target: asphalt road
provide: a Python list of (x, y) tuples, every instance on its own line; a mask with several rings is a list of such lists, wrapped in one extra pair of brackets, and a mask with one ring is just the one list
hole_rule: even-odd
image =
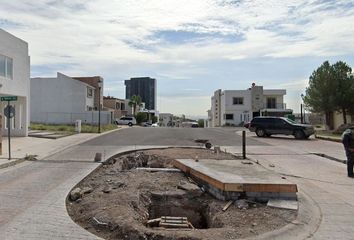
[[(237, 134), (236, 131), (240, 131), (242, 129), (232, 128), (169, 128), (134, 127), (130, 128), (127, 128), (107, 134), (89, 141), (81, 144), (81, 146), (123, 146), (140, 145), (187, 146), (199, 145), (193, 140), (198, 139), (208, 139), (213, 145), (226, 146), (242, 146), (242, 139), (241, 134)], [(266, 142), (259, 141), (254, 138), (247, 139), (247, 145), (268, 145)]]

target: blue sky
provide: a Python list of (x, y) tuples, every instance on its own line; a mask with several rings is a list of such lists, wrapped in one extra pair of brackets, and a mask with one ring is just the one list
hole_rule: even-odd
[(13, 0), (0, 2), (0, 27), (28, 42), (30, 51), (32, 76), (55, 76), (58, 71), (70, 76), (81, 76), (100, 75), (105, 78), (104, 89), (106, 95), (124, 98), (124, 79), (140, 76), (149, 76), (157, 79), (158, 87), (158, 107), (160, 111), (197, 116), (206, 116), (206, 112), (210, 105), (210, 97), (216, 89), (247, 89), (253, 82), (266, 88), (283, 88), (287, 90), (285, 100), (289, 108), (299, 111), (301, 93), (305, 92), (310, 74), (325, 60), (332, 62), (343, 60), (354, 68), (354, 2), (341, 0), (333, 1), (313, 0), (180, 0), (39, 0)]

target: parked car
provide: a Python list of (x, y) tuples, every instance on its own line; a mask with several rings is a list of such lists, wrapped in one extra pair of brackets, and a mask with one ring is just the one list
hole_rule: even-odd
[(130, 117), (124, 116), (120, 118), (115, 120), (115, 123), (118, 125), (127, 125), (131, 126), (136, 125), (136, 119), (134, 117)]
[(154, 123), (150, 126), (153, 127), (159, 127), (158, 123)]
[(151, 127), (152, 124), (148, 122), (143, 122), (142, 121), (141, 126), (146, 127)]
[(281, 117), (256, 117), (252, 119), (249, 125), (249, 129), (251, 132), (255, 132), (258, 137), (269, 137), (274, 134), (293, 135), (297, 139), (303, 139), (307, 138), (313, 134), (314, 134), (314, 128), (312, 125), (304, 124), (299, 124), (289, 119)]
[(250, 124), (250, 122), (246, 122), (248, 123), (244, 123), (244, 127), (247, 128), (249, 128)]

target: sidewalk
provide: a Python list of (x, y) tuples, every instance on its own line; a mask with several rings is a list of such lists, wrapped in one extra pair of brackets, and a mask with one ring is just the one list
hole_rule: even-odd
[[(353, 221), (354, 211), (354, 178), (347, 178), (346, 165), (314, 154), (313, 153), (325, 154), (336, 159), (345, 159), (343, 146), (339, 143), (315, 139), (300, 141), (283, 137), (273, 137), (271, 138), (260, 138), (261, 141), (267, 142), (270, 146), (254, 147), (251, 146), (247, 148), (247, 157), (253, 160), (268, 170), (273, 171), (281, 175), (290, 181), (297, 184), (300, 193), (302, 192), (311, 197), (316, 203), (313, 207), (319, 209), (320, 213), (317, 217), (318, 227), (315, 232), (307, 236), (308, 239), (318, 240), (331, 239), (352, 240), (354, 235)], [(240, 154), (240, 147), (233, 148), (229, 147), (227, 151)], [(289, 236), (288, 239), (297, 239), (296, 236)]]
[[(25, 157), (31, 155), (36, 156), (35, 158), (39, 160), (64, 150), (74, 145), (77, 145), (81, 143), (89, 140), (99, 136), (112, 132), (110, 131), (99, 134), (95, 133), (84, 133), (76, 134), (57, 139), (51, 139), (31, 137), (11, 137), (11, 160), (8, 160), (8, 138), (3, 136), (2, 145), (2, 155), (0, 155), (0, 169), (6, 167), (22, 162), (23, 162)], [(118, 131), (116, 129), (111, 131)]]

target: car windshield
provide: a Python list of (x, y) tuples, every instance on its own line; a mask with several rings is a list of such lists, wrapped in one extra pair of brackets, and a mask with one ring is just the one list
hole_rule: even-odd
[(282, 119), (291, 124), (298, 124), (296, 122), (288, 118), (284, 118)]

